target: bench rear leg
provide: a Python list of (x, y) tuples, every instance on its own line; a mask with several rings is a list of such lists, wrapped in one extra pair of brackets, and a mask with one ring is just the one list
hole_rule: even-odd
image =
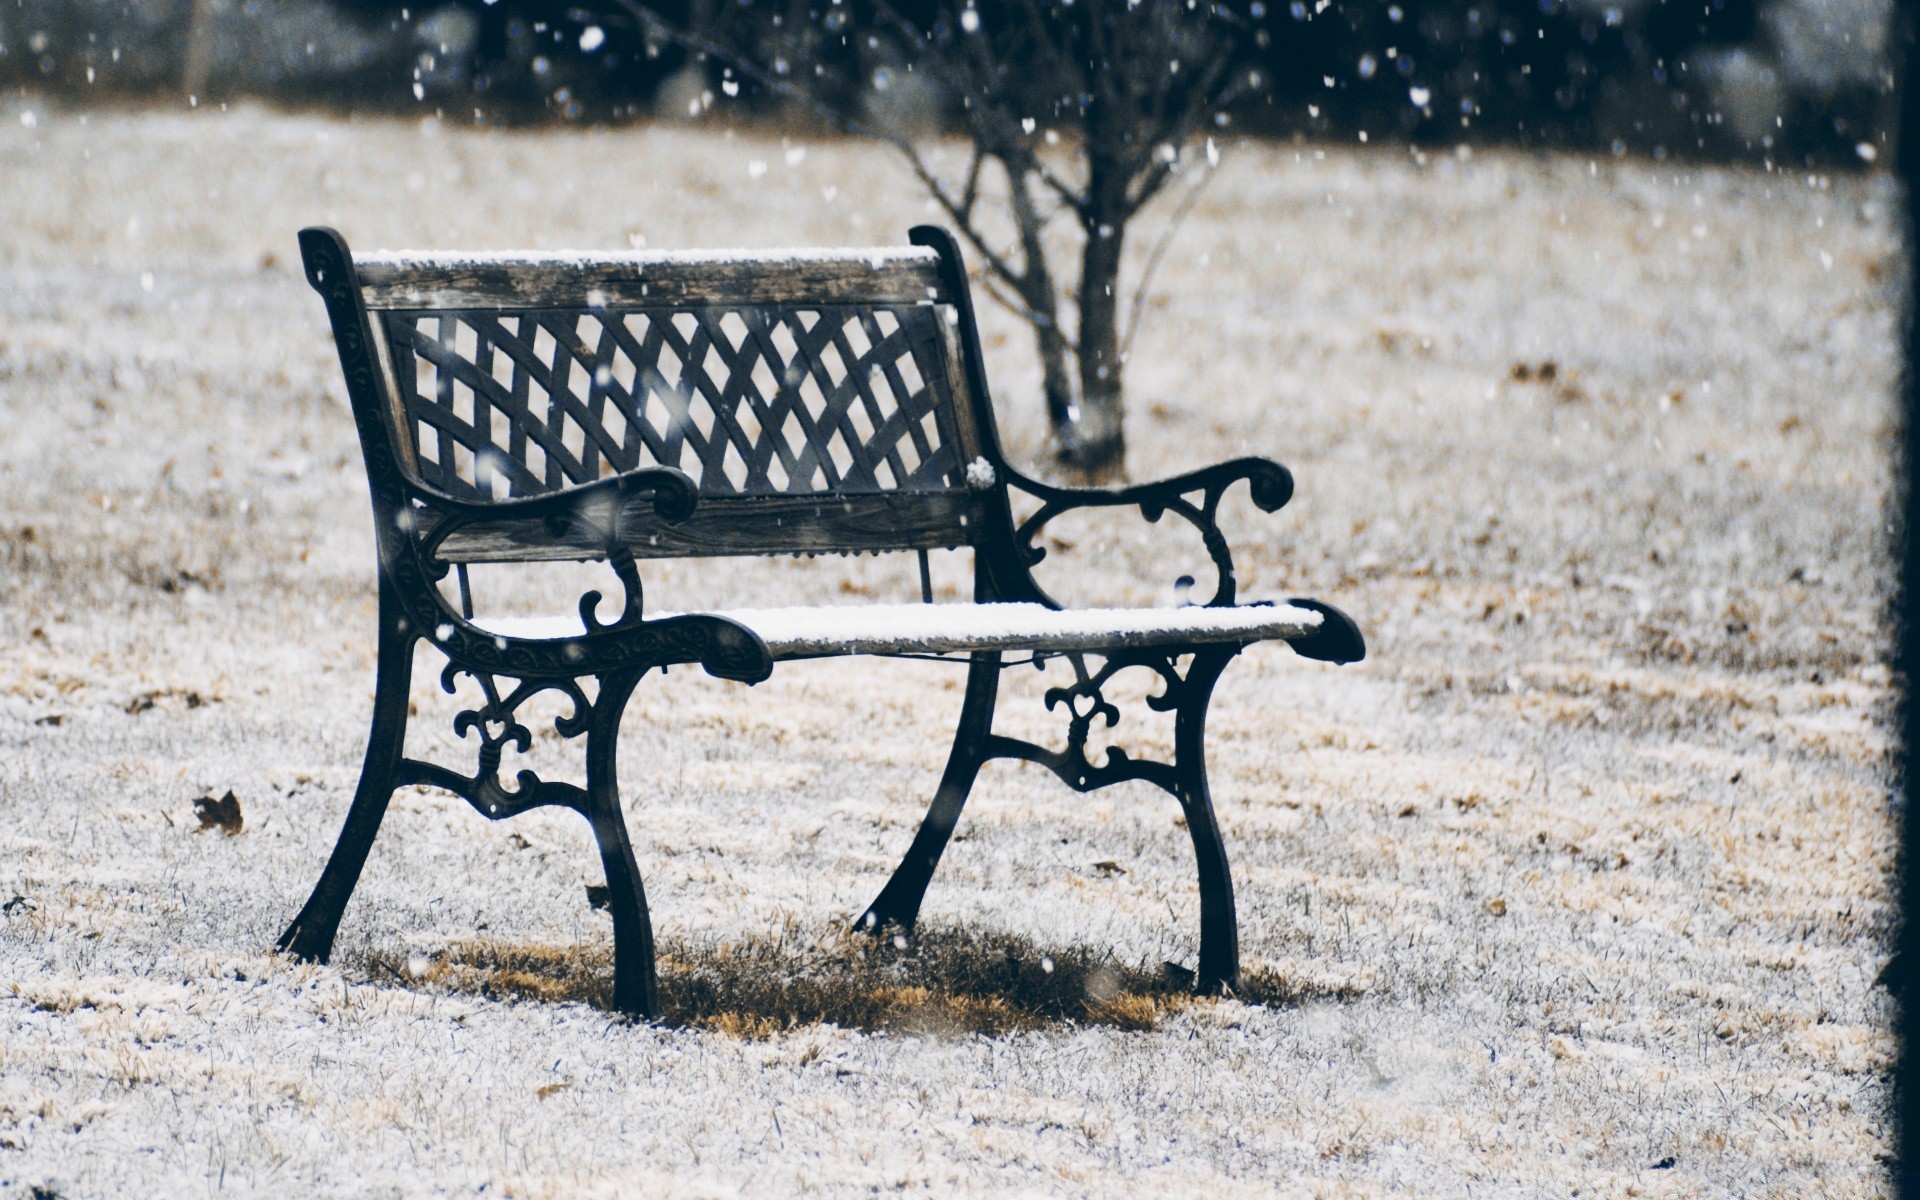
[(1225, 849), (1212, 804), (1205, 765), (1205, 723), (1213, 686), (1229, 661), (1238, 653), (1238, 647), (1208, 647), (1195, 652), (1177, 705), (1175, 740), (1175, 781), (1196, 856), (1201, 897), (1201, 940), (1195, 987), (1205, 993), (1240, 989), (1238, 934), (1232, 884)]
[(277, 949), (305, 961), (326, 962), (330, 956), (339, 923), (359, 879), (397, 783), (408, 717), (414, 639), (404, 631), (399, 609), (382, 581), (375, 701), (368, 746), (356, 792), (340, 836), (308, 901), (279, 939)]
[(928, 885), (959, 818), (984, 759), (991, 730), (1000, 671), (1000, 655), (996, 652), (975, 653), (971, 662), (964, 704), (949, 759), (935, 796), (907, 854), (878, 897), (856, 923), (856, 931), (876, 932), (890, 925), (910, 930), (914, 926)]
[(614, 1008), (624, 1014), (651, 1020), (659, 1016), (654, 939), (642, 882), (622, 812), (617, 780), (616, 759), (619, 726), (626, 704), (640, 674), (627, 672), (602, 677), (587, 740), (587, 816), (600, 849), (614, 929), (615, 957)]

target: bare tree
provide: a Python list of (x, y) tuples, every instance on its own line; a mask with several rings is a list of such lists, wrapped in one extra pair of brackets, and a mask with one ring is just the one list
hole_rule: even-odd
[[(1204, 0), (805, 0), (731, 6), (720, 24), (700, 29), (676, 24), (639, 0), (617, 0), (652, 33), (715, 58), (775, 95), (797, 102), (841, 129), (882, 140), (896, 149), (979, 257), (990, 291), (1032, 325), (1042, 366), (1047, 409), (1061, 461), (1098, 478), (1124, 470), (1124, 369), (1146, 285), (1167, 243), (1164, 237), (1149, 255), (1130, 314), (1123, 323), (1120, 271), (1131, 221), (1198, 157), (1200, 140), (1226, 119), (1227, 108), (1264, 83), (1250, 56), (1265, 9), (1257, 1), (1240, 10)], [(938, 86), (970, 143), (969, 163), (956, 179), (936, 170), (914, 114), (885, 103), (889, 81), (914, 76)], [(1059, 220), (1076, 229), (1077, 263), (1050, 258), (1047, 232)], [(991, 167), (1004, 178), (1004, 210), (992, 215), (982, 177)], [(1011, 245), (991, 236), (995, 214), (1015, 231)]]

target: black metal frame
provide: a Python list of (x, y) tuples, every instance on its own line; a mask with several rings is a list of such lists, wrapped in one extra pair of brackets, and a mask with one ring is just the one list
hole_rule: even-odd
[[(581, 812), (593, 829), (605, 867), (615, 930), (615, 1008), (640, 1017), (658, 1014), (652, 932), (640, 877), (621, 811), (614, 763), (621, 713), (641, 677), (655, 667), (694, 662), (716, 676), (752, 684), (770, 675), (774, 658), (754, 631), (715, 615), (645, 619), (636, 553), (647, 553), (637, 531), (687, 521), (704, 502), (699, 486), (681, 471), (655, 465), (541, 495), (493, 501), (456, 496), (425, 483), (401, 453), (367, 305), (345, 242), (332, 230), (308, 229), (300, 237), (308, 279), (326, 302), (361, 439), (373, 502), (379, 563), (379, 653), (375, 707), (363, 772), (340, 838), (310, 898), (279, 941), (280, 950), (324, 962), (394, 790), (407, 784), (444, 787), (494, 821), (549, 804)], [(1062, 751), (992, 733), (1002, 654), (974, 653), (955, 742), (930, 810), (899, 868), (858, 924), (863, 929), (910, 928), (981, 766), (997, 757), (1037, 762), (1083, 793), (1123, 780), (1144, 780), (1170, 793), (1181, 804), (1198, 862), (1202, 913), (1198, 987), (1212, 991), (1239, 983), (1238, 943), (1230, 875), (1209, 792), (1204, 759), (1205, 719), (1214, 683), (1245, 643), (1207, 643), (1067, 654), (1076, 682), (1047, 693), (1046, 704), (1066, 712), (1069, 736)], [(1034, 481), (1009, 466), (1001, 454), (963, 264), (952, 236), (938, 227), (918, 227), (910, 239), (938, 252), (945, 302), (954, 306), (974, 443), (992, 478), (972, 480), (950, 542), (974, 549), (976, 601), (1056, 603), (1029, 571), (1045, 554), (1035, 541), (1050, 520), (1081, 507), (1134, 507), (1150, 522), (1170, 512), (1198, 529), (1219, 577), (1210, 607), (1235, 604), (1235, 565), (1216, 516), (1225, 490), (1244, 479), (1258, 508), (1276, 512), (1292, 496), (1292, 477), (1280, 463), (1246, 457), (1160, 482), (1113, 490), (1075, 490)], [(543, 640), (500, 637), (471, 623), (464, 599), (457, 610), (438, 588), (453, 562), (443, 550), (454, 535), (507, 525), (613, 567), (626, 592), (616, 621), (599, 621), (597, 592), (580, 598), (581, 635)], [(441, 683), (451, 693), (462, 674), (478, 683), (484, 702), (454, 718), (455, 733), (478, 735), (478, 764), (470, 776), (403, 753), (414, 648), (424, 640), (447, 657)], [(1120, 712), (1101, 691), (1114, 674), (1132, 667), (1155, 671), (1164, 688), (1148, 705), (1175, 714), (1175, 756), (1171, 764), (1132, 758), (1116, 746), (1096, 765), (1086, 754), (1094, 720), (1117, 724)], [(585, 737), (586, 787), (552, 782), (522, 770), (511, 787), (499, 777), (502, 752), (530, 746), (531, 733), (515, 714), (528, 699), (547, 690), (567, 696), (573, 710), (554, 722), (563, 739)], [(1355, 624), (1329, 605), (1296, 599), (1324, 616), (1319, 630), (1290, 644), (1305, 657), (1347, 663), (1364, 657), (1364, 642)], [(1040, 501), (1033, 515), (1015, 523), (1009, 489)]]
[[(955, 742), (935, 798), (901, 865), (856, 925), (856, 929), (911, 928), (917, 920), (923, 898), (982, 765), (995, 758), (1031, 761), (1047, 768), (1073, 789), (1084, 794), (1128, 779), (1149, 782), (1169, 793), (1181, 806), (1195, 850), (1201, 890), (1201, 943), (1195, 987), (1208, 992), (1239, 987), (1238, 936), (1230, 873), (1212, 805), (1204, 761), (1205, 720), (1213, 685), (1242, 646), (1229, 643), (1182, 649), (1117, 651), (1096, 657), (1105, 661), (1090, 671), (1085, 653), (1063, 654), (1077, 676), (1072, 686), (1049, 689), (1044, 698), (1047, 709), (1063, 708), (1069, 724), (1066, 748), (1057, 750), (991, 732), (1002, 662), (998, 653), (975, 655)], [(1104, 763), (1094, 764), (1085, 751), (1095, 718), (1111, 727), (1119, 723), (1119, 709), (1105, 698), (1101, 688), (1119, 671), (1134, 667), (1150, 668), (1165, 681), (1162, 693), (1147, 698), (1148, 707), (1176, 715), (1175, 757), (1172, 763), (1132, 758), (1121, 746), (1108, 747)], [(1178, 660), (1191, 656), (1184, 672)]]

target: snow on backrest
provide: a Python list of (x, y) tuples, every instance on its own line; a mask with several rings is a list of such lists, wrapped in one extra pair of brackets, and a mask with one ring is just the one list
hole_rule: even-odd
[(356, 263), (387, 346), (398, 419), (422, 481), (457, 496), (495, 500), (548, 493), (642, 466), (667, 465), (688, 472), (706, 496), (857, 495), (964, 490), (966, 463), (931, 252), (917, 249), (761, 255), (543, 256), (371, 256)]

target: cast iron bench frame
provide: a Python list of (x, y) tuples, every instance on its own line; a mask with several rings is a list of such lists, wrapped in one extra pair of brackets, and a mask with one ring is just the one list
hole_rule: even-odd
[[(715, 676), (751, 684), (769, 676), (776, 660), (840, 653), (967, 653), (969, 678), (953, 747), (929, 811), (898, 868), (856, 927), (909, 929), (982, 764), (998, 757), (1038, 762), (1081, 793), (1129, 779), (1153, 783), (1180, 802), (1198, 862), (1202, 925), (1195, 986), (1211, 991), (1239, 984), (1238, 938), (1231, 881), (1205, 775), (1204, 732), (1209, 696), (1224, 667), (1248, 643), (1282, 637), (1301, 656), (1339, 663), (1365, 657), (1355, 623), (1325, 603), (1237, 607), (1234, 561), (1216, 520), (1223, 493), (1242, 480), (1259, 509), (1277, 512), (1294, 490), (1286, 467), (1242, 457), (1160, 482), (1107, 490), (1062, 488), (1025, 477), (1001, 455), (962, 256), (945, 229), (915, 227), (909, 248), (791, 253), (354, 257), (336, 231), (311, 227), (299, 235), (307, 279), (325, 300), (363, 449), (375, 516), (379, 611), (377, 686), (364, 768), (340, 837), (310, 898), (278, 942), (281, 951), (324, 962), (395, 788), (414, 784), (446, 788), (495, 821), (547, 804), (571, 808), (589, 820), (605, 869), (615, 942), (614, 1008), (649, 1019), (658, 1013), (652, 927), (620, 804), (614, 764), (621, 714), (640, 678), (653, 668), (695, 662)], [(981, 636), (829, 646), (770, 638), (724, 613), (643, 616), (639, 557), (899, 551), (928, 549), (972, 548), (975, 602), (1041, 621), (1060, 607), (1031, 577), (1040, 531), (1060, 514), (1084, 507), (1133, 507), (1151, 522), (1171, 512), (1199, 530), (1219, 581), (1206, 607), (1147, 616), (1186, 631), (1122, 633), (1095, 609), (1074, 614), (1079, 628), (1014, 645)], [(602, 623), (597, 592), (580, 597), (578, 633), (510, 637), (472, 622), (466, 563), (604, 559), (627, 591), (617, 621)], [(478, 735), (478, 767), (469, 775), (403, 754), (415, 645), (424, 640), (445, 655), (444, 688), (470, 676), (485, 701), (455, 717), (455, 733)], [(1076, 681), (1045, 696), (1069, 721), (1064, 750), (996, 734), (991, 728), (1005, 649), (1070, 660)], [(1164, 685), (1148, 706), (1175, 714), (1175, 761), (1149, 762), (1112, 747), (1098, 764), (1086, 755), (1092, 724), (1120, 719), (1101, 689), (1118, 670), (1151, 669)], [(554, 723), (563, 738), (585, 737), (585, 787), (520, 772), (511, 786), (499, 776), (502, 751), (532, 742), (516, 711), (534, 694), (561, 692), (573, 709)], [(648, 425), (640, 393), (677, 405), (677, 416)], [(1040, 502), (1031, 516), (1016, 521), (1009, 488)], [(616, 382), (606, 368), (622, 353), (642, 374)], [(761, 363), (786, 366), (780, 381), (748, 385)], [(717, 354), (739, 354), (722, 381), (703, 367)], [(657, 463), (693, 455), (702, 478)], [(715, 423), (703, 431), (689, 413), (697, 403)], [(457, 571), (458, 603), (444, 592)]]

